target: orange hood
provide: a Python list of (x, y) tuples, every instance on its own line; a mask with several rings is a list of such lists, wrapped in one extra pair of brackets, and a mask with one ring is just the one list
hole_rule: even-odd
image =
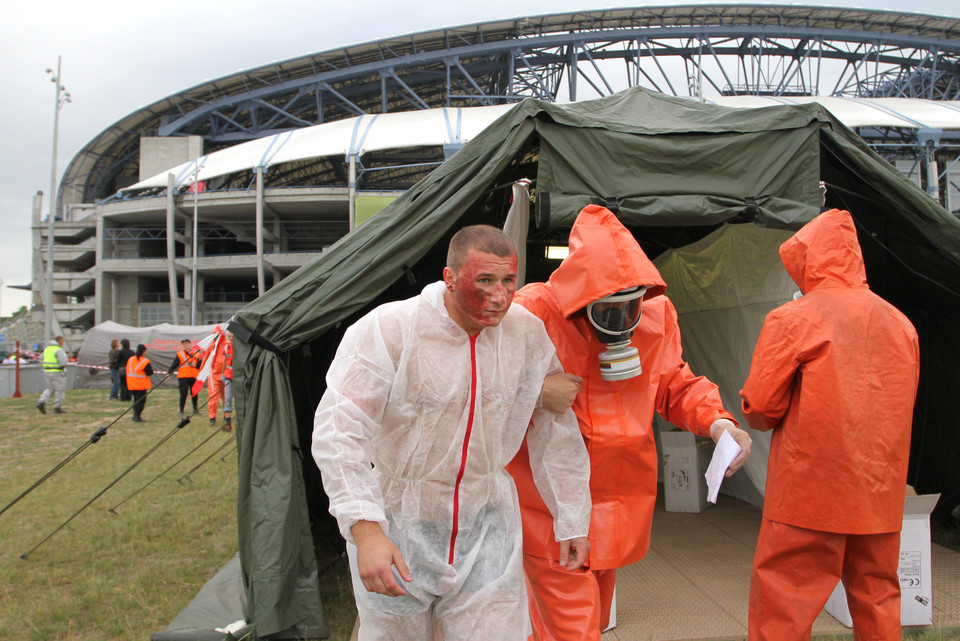
[(832, 209), (817, 216), (781, 245), (779, 253), (787, 272), (805, 294), (819, 287), (843, 287), (866, 288), (867, 282), (864, 263), (852, 216), (847, 211)]
[(589, 205), (582, 210), (573, 224), (569, 239), (569, 254), (549, 278), (549, 282), (558, 301), (564, 317), (569, 317), (592, 302), (626, 288), (637, 286), (648, 287), (644, 299), (665, 293), (666, 284), (657, 269), (645, 254), (633, 236), (609, 209), (596, 205)]

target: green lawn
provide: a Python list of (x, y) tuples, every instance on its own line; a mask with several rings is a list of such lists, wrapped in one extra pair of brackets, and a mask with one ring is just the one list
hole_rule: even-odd
[[(167, 442), (85, 509), (76, 513), (173, 429), (179, 420), (176, 390), (162, 389), (148, 395), (144, 424), (132, 423), (130, 412), (118, 420), (101, 440), (88, 447), (0, 516), (0, 638), (40, 640), (144, 640), (165, 627), (237, 550), (236, 517), (236, 453), (232, 443), (180, 483), (181, 477), (234, 435), (220, 432), (192, 455), (116, 509), (116, 516), (106, 510), (134, 493), (212, 433), (205, 417), (177, 431)], [(109, 425), (127, 406), (107, 399), (106, 390), (68, 391), (64, 415), (40, 414), (36, 408), (37, 395), (0, 400), (0, 510), (86, 442), (98, 427)], [(32, 549), (74, 515), (70, 521), (22, 560), (21, 555)]]
[[(164, 387), (149, 394), (142, 424), (133, 423), (129, 412), (113, 424), (102, 439), (88, 446), (0, 516), (0, 640), (55, 641), (147, 641), (153, 632), (163, 630), (237, 550), (236, 494), (237, 490), (237, 460), (233, 434), (209, 428), (205, 410), (188, 425), (178, 431), (177, 390)], [(99, 427), (108, 426), (129, 406), (107, 399), (107, 390), (74, 390), (67, 393), (66, 414), (41, 414), (36, 410), (37, 394), (0, 402), (0, 510), (85, 444)], [(330, 640), (349, 640), (356, 614), (345, 561), (329, 553), (317, 561), (323, 573), (321, 594), (327, 613)], [(118, 480), (133, 464), (172, 432), (167, 442)], [(208, 437), (206, 444), (176, 463)], [(83, 507), (110, 485), (114, 484), (87, 507)], [(114, 514), (107, 510), (121, 503)]]

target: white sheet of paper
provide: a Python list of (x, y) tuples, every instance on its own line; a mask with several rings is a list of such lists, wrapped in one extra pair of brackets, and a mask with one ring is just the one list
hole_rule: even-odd
[(728, 431), (724, 431), (717, 443), (709, 465), (705, 474), (708, 488), (707, 500), (712, 503), (716, 503), (717, 497), (727, 468), (741, 451), (740, 447)]

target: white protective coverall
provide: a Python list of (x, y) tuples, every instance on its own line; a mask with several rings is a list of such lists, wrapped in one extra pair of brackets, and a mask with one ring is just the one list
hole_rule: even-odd
[[(327, 389), (316, 411), (312, 453), (321, 471), (331, 509), (347, 542), (360, 623), (359, 639), (426, 640), (438, 622), (445, 641), (487, 639), (525, 639), (528, 631), (527, 604), (522, 569), (521, 523), (516, 488), (504, 466), (515, 456), (526, 434), (537, 486), (554, 515), (557, 540), (586, 536), (590, 525), (589, 461), (573, 412), (557, 416), (535, 407), (545, 376), (561, 367), (541, 321), (520, 306), (510, 307), (501, 323), (470, 337), (449, 315), (443, 303), (444, 283), (428, 284), (418, 297), (379, 306), (346, 331), (327, 375)], [(359, 578), (350, 527), (360, 520), (377, 521), (399, 549), (413, 576), (412, 584), (398, 580), (408, 593), (397, 598), (368, 592)]]

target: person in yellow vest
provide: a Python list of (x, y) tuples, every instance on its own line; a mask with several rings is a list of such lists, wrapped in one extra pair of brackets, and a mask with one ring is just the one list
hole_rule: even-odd
[(54, 412), (58, 414), (66, 413), (62, 406), (65, 399), (67, 354), (62, 348), (64, 341), (64, 336), (57, 336), (47, 344), (43, 352), (42, 363), (46, 386), (37, 403), (37, 409), (42, 413), (46, 413), (45, 406), (52, 396), (54, 404)]
[(201, 355), (197, 349), (192, 347), (190, 339), (183, 339), (181, 343), (182, 349), (178, 351), (170, 367), (170, 371), (176, 371), (179, 388), (179, 407), (181, 418), (186, 416), (184, 411), (187, 395), (191, 396), (194, 417), (198, 414), (198, 394), (191, 394), (191, 390), (199, 373)]
[(133, 397), (133, 422), (145, 422), (141, 415), (145, 405), (147, 391), (151, 389), (152, 384), (150, 378), (153, 372), (150, 360), (143, 355), (148, 349), (142, 344), (138, 344), (134, 357), (130, 357), (126, 365), (126, 384)]
[(224, 395), (224, 414), (225, 424), (223, 430), (229, 432), (232, 428), (233, 400), (233, 333), (229, 331), (225, 331), (224, 356), (224, 365), (222, 373), (222, 379)]

